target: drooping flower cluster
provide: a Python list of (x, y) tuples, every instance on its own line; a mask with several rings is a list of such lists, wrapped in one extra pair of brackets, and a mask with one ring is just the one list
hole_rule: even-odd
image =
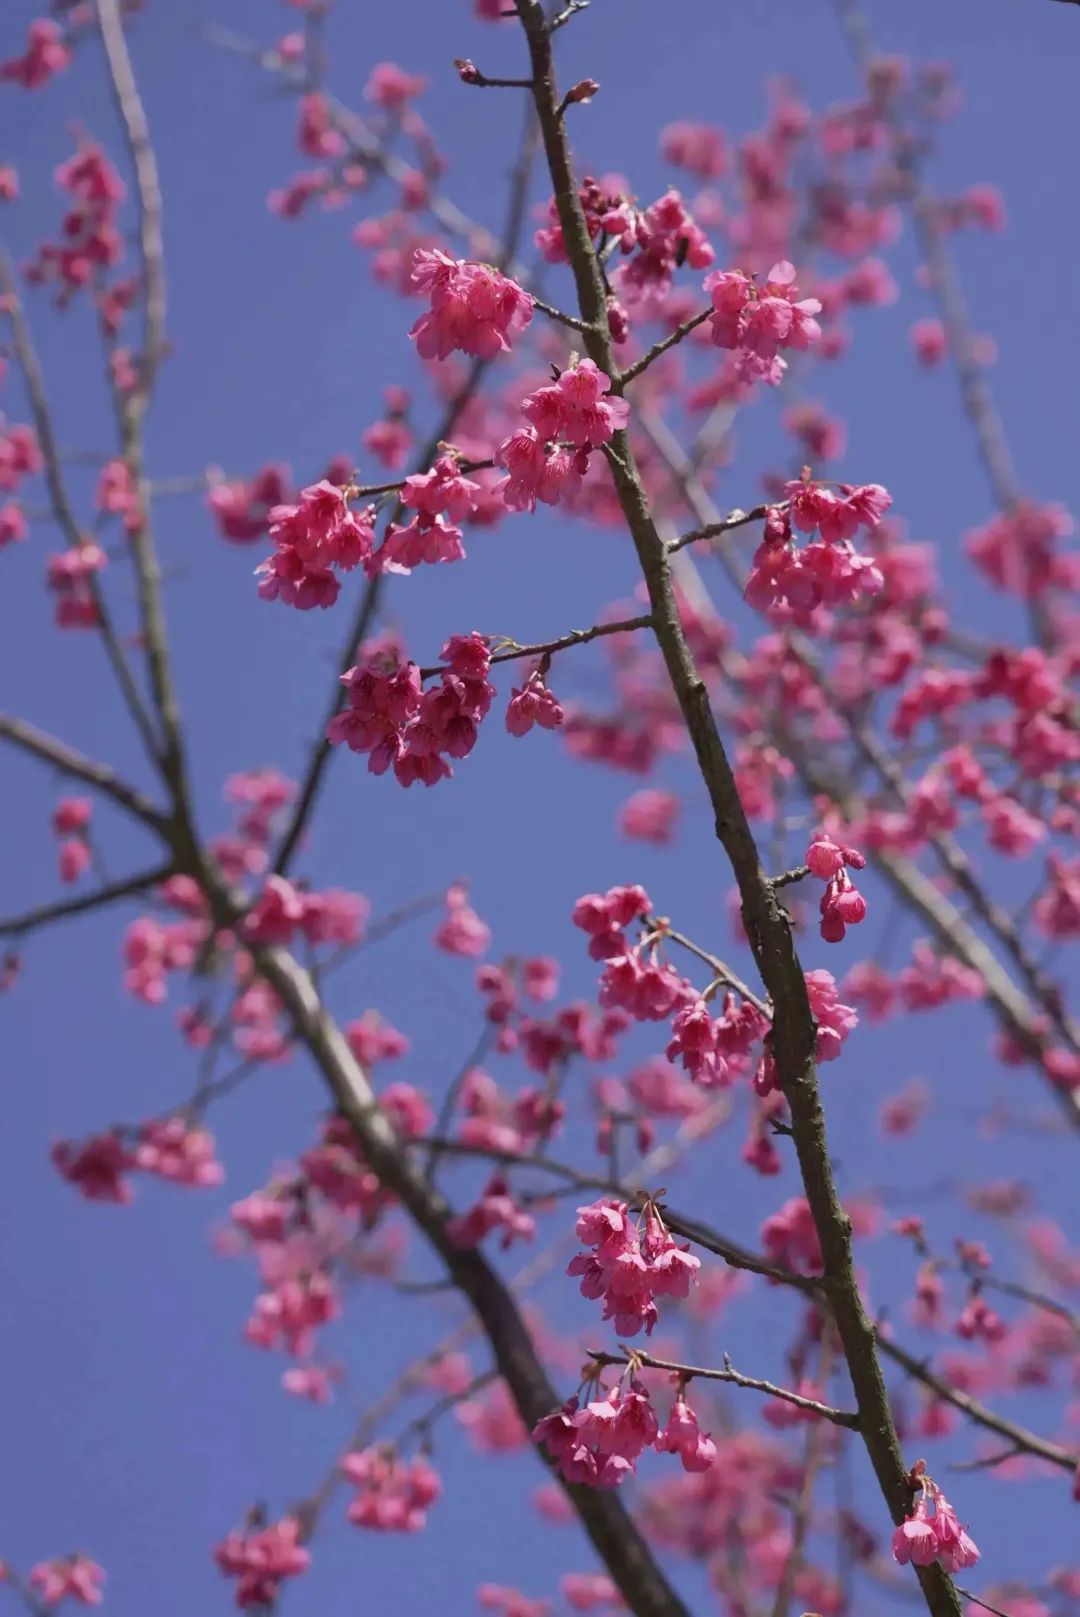
[[(847, 605), (863, 597), (876, 595), (884, 588), (884, 578), (875, 557), (857, 552), (850, 540), (860, 527), (875, 529), (892, 500), (880, 485), (837, 485), (837, 494), (806, 477), (786, 485), (789, 506), (768, 508), (762, 542), (755, 553), (745, 593), (750, 604), (759, 610), (806, 622), (816, 606)], [(800, 548), (796, 544), (792, 527), (805, 531), (820, 530), (818, 539)]]
[(48, 557), (46, 577), (47, 587), (54, 597), (54, 619), (59, 628), (95, 628), (101, 620), (93, 583), (95, 577), (107, 564), (107, 555), (102, 547), (90, 540)]
[(59, 839), (58, 856), (60, 879), (66, 883), (75, 882), (85, 871), (91, 862), (91, 851), (88, 832), (93, 810), (91, 799), (79, 797), (64, 797), (59, 800), (52, 816), (52, 828)]
[(256, 1607), (271, 1608), (275, 1605), (282, 1581), (304, 1572), (310, 1564), (310, 1552), (303, 1546), (300, 1523), (294, 1518), (286, 1517), (270, 1525), (232, 1531), (214, 1550), (214, 1558), (224, 1577), (237, 1579), (235, 1601), (239, 1608)]
[(26, 50), (22, 56), (0, 62), (0, 82), (7, 81), (29, 90), (40, 89), (68, 66), (71, 58), (71, 51), (59, 24), (50, 18), (39, 18), (29, 24)]
[(820, 929), (822, 938), (828, 942), (839, 942), (844, 938), (847, 926), (859, 924), (865, 917), (867, 909), (866, 899), (855, 888), (848, 871), (865, 869), (866, 859), (858, 850), (835, 842), (824, 830), (817, 834), (807, 850), (805, 861), (812, 874), (827, 883), (820, 905), (821, 916)]
[(447, 759), (467, 757), (476, 742), (479, 723), (489, 710), (495, 689), (487, 680), (491, 652), (482, 636), (475, 634), (451, 637), (441, 652), (443, 663), (438, 684), (424, 688), (419, 668), (411, 663), (384, 668), (380, 658), (358, 664), (341, 677), (347, 693), (347, 706), (331, 720), (327, 733), (330, 744), (347, 744), (353, 752), (367, 752), (371, 773), (383, 774), (392, 766), (396, 780), (406, 787), (418, 781), (430, 786), (453, 773)]
[(501, 1232), (500, 1248), (505, 1251), (517, 1240), (531, 1240), (535, 1232), (535, 1219), (521, 1208), (514, 1199), (509, 1181), (505, 1174), (497, 1173), (492, 1175), (476, 1203), (462, 1215), (447, 1222), (446, 1231), (450, 1240), (460, 1249), (470, 1249), (479, 1245), (487, 1235), (496, 1230)]
[(348, 1508), (348, 1520), (355, 1525), (380, 1531), (417, 1532), (426, 1525), (428, 1510), (441, 1494), (441, 1480), (430, 1462), (420, 1455), (406, 1462), (391, 1447), (378, 1446), (347, 1454), (341, 1462), (341, 1473), (358, 1489)]
[(636, 1463), (646, 1448), (678, 1455), (686, 1473), (706, 1472), (716, 1460), (716, 1447), (711, 1437), (700, 1430), (696, 1415), (687, 1402), (680, 1383), (666, 1427), (661, 1431), (648, 1391), (631, 1373), (609, 1390), (594, 1387), (595, 1396), (582, 1407), (577, 1396), (537, 1423), (532, 1435), (555, 1463), (561, 1475), (569, 1482), (604, 1489), (617, 1487), (635, 1471)]
[(570, 365), (559, 373), (555, 381), (527, 396), (521, 406), (530, 425), (516, 430), (498, 446), (495, 459), (510, 474), (498, 487), (509, 509), (532, 511), (538, 501), (554, 505), (576, 492), (588, 468), (591, 451), (609, 442), (615, 432), (624, 428), (629, 418), (629, 405), (623, 398), (610, 396), (611, 379), (590, 360), (573, 356)]
[(96, 279), (122, 259), (124, 249), (123, 238), (117, 224), (118, 208), (125, 195), (125, 187), (112, 163), (97, 144), (84, 139), (73, 156), (57, 168), (55, 177), (59, 186), (73, 199), (64, 218), (60, 241), (41, 244), (36, 257), (24, 270), (30, 284), (54, 284), (58, 287), (57, 302), (63, 307), (79, 292), (94, 285)]
[(275, 552), (256, 568), (260, 598), (279, 601), (302, 610), (331, 607), (337, 599), (341, 585), (335, 571), (350, 571), (370, 558), (375, 543), (374, 506), (351, 511), (345, 490), (325, 479), (302, 490), (296, 505), (277, 505), (269, 511), (269, 532), (276, 545)]
[(952, 1507), (942, 1491), (924, 1472), (916, 1468), (917, 1479), (921, 1492), (912, 1514), (895, 1530), (892, 1540), (892, 1555), (898, 1563), (927, 1566), (937, 1562), (948, 1574), (956, 1574), (974, 1565), (980, 1559), (980, 1551), (958, 1520)]
[(530, 673), (522, 686), (514, 688), (506, 711), (506, 727), (510, 734), (519, 737), (525, 735), (536, 725), (546, 729), (555, 729), (563, 724), (565, 716), (564, 709), (548, 687), (544, 675), (539, 668)]
[(805, 351), (820, 339), (821, 329), (815, 317), (822, 310), (818, 298), (797, 299), (796, 272), (793, 265), (785, 259), (773, 265), (760, 288), (752, 277), (738, 270), (713, 272), (705, 281), (705, 289), (710, 293), (713, 309), (710, 324), (712, 340), (717, 347), (734, 351), (737, 374), (744, 380), (779, 384), (787, 367), (779, 355), (782, 349)]
[(456, 350), (487, 360), (512, 348), (512, 340), (530, 324), (534, 307), (532, 297), (513, 281), (489, 265), (454, 259), (438, 249), (418, 249), (414, 255), (410, 286), (416, 291), (429, 294), (431, 310), (418, 318), (409, 332), (422, 358), (443, 360)]
[(580, 1279), (580, 1290), (584, 1297), (604, 1300), (604, 1320), (614, 1320), (616, 1332), (621, 1336), (636, 1335), (642, 1328), (650, 1335), (658, 1319), (657, 1296), (686, 1298), (701, 1261), (672, 1239), (655, 1205), (649, 1201), (639, 1218), (631, 1219), (627, 1202), (603, 1200), (578, 1209), (576, 1234), (589, 1250), (575, 1255), (566, 1272)]

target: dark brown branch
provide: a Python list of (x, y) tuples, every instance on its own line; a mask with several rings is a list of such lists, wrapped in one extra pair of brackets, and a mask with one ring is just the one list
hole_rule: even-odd
[(0, 740), (6, 740), (22, 750), (55, 768), (64, 775), (77, 780), (101, 792), (160, 835), (165, 835), (168, 828), (168, 818), (139, 792), (117, 776), (111, 769), (88, 758), (58, 739), (13, 716), (0, 714)]
[(619, 379), (621, 387), (625, 388), (627, 384), (650, 367), (654, 361), (679, 343), (693, 330), (702, 324), (712, 315), (713, 310), (711, 306), (682, 322), (665, 338), (656, 342), (647, 352), (621, 372)]
[[(596, 638), (621, 633), (626, 633), (652, 626), (652, 616), (644, 615), (633, 619), (595, 625), (588, 629), (571, 631), (556, 640), (527, 646), (519, 646), (512, 642), (514, 649), (507, 649), (493, 655), (490, 660), (492, 665), (533, 657), (550, 656), (558, 652), (588, 643)], [(433, 678), (443, 671), (443, 664), (420, 669), (422, 679)]]
[(764, 520), (769, 507), (765, 505), (760, 505), (748, 511), (734, 510), (727, 517), (709, 523), (698, 529), (690, 531), (668, 542), (667, 549), (669, 555), (674, 554), (691, 544), (701, 541), (715, 539), (755, 521)]
[(859, 1419), (856, 1414), (826, 1405), (764, 1380), (746, 1376), (735, 1370), (727, 1359), (721, 1369), (690, 1366), (658, 1358), (646, 1352), (638, 1352), (618, 1354), (589, 1350), (589, 1357), (599, 1366), (637, 1364), (642, 1367), (666, 1371), (691, 1379), (712, 1380), (729, 1383), (748, 1390), (755, 1390), (793, 1405), (833, 1424), (852, 1430), (859, 1430)]
[(590, 329), (586, 322), (551, 305), (538, 298), (535, 294), (531, 294), (535, 306), (543, 313), (553, 320), (583, 334)]
[[(685, 640), (666, 548), (657, 531), (625, 431), (614, 436), (607, 454), (616, 490), (648, 589), (657, 641), (690, 736), (715, 817), (716, 834), (729, 857), (740, 893), (745, 931), (773, 1006), (773, 1047), (781, 1085), (788, 1103), (801, 1175), (823, 1255), (822, 1292), (832, 1312), (853, 1386), (863, 1440), (894, 1522), (900, 1523), (910, 1507), (911, 1491), (876, 1348), (874, 1329), (861, 1298), (853, 1260), (850, 1222), (840, 1202), (833, 1176), (814, 1058), (816, 1035), (804, 974), (794, 946), (788, 915), (765, 875), (712, 711), (708, 693)], [(575, 280), (580, 312), (593, 330), (584, 337), (591, 359), (610, 376), (618, 373), (605, 321), (606, 293), (579, 196), (559, 106), (549, 30), (539, 0), (515, 0), (529, 48), (535, 102), (567, 254)], [(922, 1590), (932, 1617), (960, 1617), (960, 1603), (948, 1575), (937, 1566), (918, 1570)]]
[(174, 870), (173, 865), (165, 865), (70, 898), (53, 902), (11, 917), (0, 917), (0, 936), (11, 939), (23, 936), (55, 921), (67, 919), (105, 907), (121, 899), (140, 894), (167, 880)]

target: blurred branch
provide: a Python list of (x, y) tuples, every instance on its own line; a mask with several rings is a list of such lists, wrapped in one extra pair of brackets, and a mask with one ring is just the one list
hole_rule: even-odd
[(0, 738), (55, 768), (64, 775), (77, 779), (110, 797), (121, 807), (142, 821), (161, 836), (167, 833), (169, 822), (166, 816), (138, 791), (120, 778), (108, 767), (88, 758), (58, 739), (13, 716), (0, 713)]
[(121, 899), (142, 893), (168, 879), (174, 872), (174, 866), (169, 864), (103, 886), (93, 891), (49, 904), (9, 917), (0, 917), (0, 936), (11, 938), (21, 937), (55, 921), (66, 919), (105, 907)]
[[(45, 480), (52, 511), (69, 547), (81, 548), (85, 540), (67, 493), (42, 370), (33, 342), (9, 258), (0, 249), (0, 306), (10, 322), (15, 354), (26, 389), (28, 401), (44, 463)], [(102, 643), (126, 705), (148, 753), (155, 763), (159, 761), (159, 740), (113, 626), (97, 576), (90, 574), (86, 582), (97, 611)]]

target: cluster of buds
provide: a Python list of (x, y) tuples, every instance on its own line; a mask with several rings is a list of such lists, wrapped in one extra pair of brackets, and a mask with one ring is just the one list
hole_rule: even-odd
[(820, 927), (821, 936), (827, 942), (840, 942), (844, 937), (848, 926), (860, 923), (867, 913), (867, 903), (852, 881), (848, 870), (860, 870), (866, 867), (866, 857), (858, 850), (836, 842), (825, 831), (816, 834), (807, 851), (806, 862), (811, 874), (825, 881), (827, 885), (820, 903), (821, 918)]

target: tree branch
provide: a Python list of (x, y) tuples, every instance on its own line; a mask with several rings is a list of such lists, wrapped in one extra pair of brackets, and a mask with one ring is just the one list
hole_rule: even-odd
[[(652, 626), (652, 616), (644, 615), (632, 619), (595, 625), (587, 629), (571, 631), (557, 640), (526, 646), (520, 646), (513, 642), (508, 642), (515, 648), (504, 650), (492, 656), (490, 660), (492, 665), (533, 657), (550, 656), (560, 651), (588, 643), (597, 638), (620, 633), (626, 633)], [(436, 676), (443, 671), (443, 664), (420, 669), (421, 678), (425, 680)]]
[(163, 247), (161, 229), (162, 204), (154, 152), (125, 37), (119, 0), (96, 0), (99, 29), (108, 64), (113, 94), (135, 175), (138, 204), (139, 244), (144, 286), (144, 339), (139, 386), (127, 393), (114, 389), (123, 457), (138, 492), (140, 521), (130, 530), (129, 538), (137, 575), (142, 633), (154, 702), (163, 733), (162, 768), (178, 809), (186, 805), (188, 796), (179, 703), (173, 678), (161, 592), (161, 572), (150, 527), (150, 497), (143, 461), (142, 429), (156, 371), (165, 347), (164, 325), (166, 301)]
[(70, 778), (76, 779), (101, 792), (144, 823), (160, 836), (168, 836), (169, 818), (140, 793), (106, 766), (88, 758), (58, 739), (13, 716), (0, 713), (0, 740), (6, 740), (22, 750), (48, 764)]
[(169, 864), (108, 884), (90, 892), (55, 902), (6, 918), (0, 916), (0, 936), (11, 938), (21, 937), (51, 922), (69, 918), (105, 907), (121, 899), (142, 893), (168, 879), (174, 872), (174, 865)]
[[(341, 1031), (324, 1010), (311, 976), (283, 949), (257, 948), (252, 952), (258, 969), (280, 998), (330, 1090), (340, 1113), (347, 1119), (371, 1169), (398, 1198), (445, 1265), (456, 1287), (473, 1306), (491, 1343), (495, 1360), (529, 1429), (561, 1402), (539, 1362), (534, 1345), (508, 1288), (479, 1251), (461, 1251), (446, 1235), (449, 1206), (407, 1157)], [(595, 1547), (637, 1617), (687, 1617), (685, 1607), (668, 1584), (623, 1504), (612, 1494), (562, 1482)], [(217, 914), (232, 919), (235, 911), (229, 896), (208, 872), (203, 876)]]
[[(814, 1059), (816, 1034), (804, 974), (793, 944), (789, 918), (766, 877), (715, 722), (708, 695), (683, 634), (668, 557), (652, 517), (626, 433), (614, 437), (607, 453), (617, 494), (636, 548), (650, 598), (657, 641), (683, 715), (715, 816), (716, 832), (731, 862), (740, 893), (745, 931), (774, 1007), (773, 1044), (779, 1079), (789, 1106), (802, 1179), (823, 1255), (822, 1290), (832, 1311), (854, 1389), (863, 1440), (894, 1521), (900, 1523), (910, 1507), (911, 1491), (875, 1346), (874, 1329), (862, 1302), (853, 1262), (850, 1222), (841, 1205), (833, 1177)], [(567, 254), (575, 280), (581, 315), (594, 328), (585, 338), (591, 359), (613, 378), (619, 374), (604, 318), (607, 297), (581, 205), (559, 106), (549, 30), (539, 0), (515, 0), (528, 43), (537, 112)], [(924, 1596), (932, 1617), (960, 1617), (960, 1603), (948, 1575), (937, 1566), (918, 1570)]]
[[(10, 322), (15, 354), (22, 375), (44, 465), (45, 480), (54, 516), (69, 547), (80, 548), (85, 540), (67, 493), (43, 373), (19, 296), (11, 265), (5, 253), (0, 249), (0, 291), (3, 311)], [(99, 579), (91, 573), (86, 583), (96, 607), (103, 646), (126, 706), (151, 760), (159, 763), (159, 740), (109, 615)]]
[(619, 382), (623, 388), (647, 369), (659, 357), (682, 341), (687, 334), (705, 322), (714, 312), (711, 304), (708, 308), (684, 320), (665, 338), (656, 342), (646, 353), (620, 373)]
[(836, 1425), (852, 1430), (859, 1430), (859, 1418), (856, 1414), (826, 1405), (764, 1380), (746, 1376), (735, 1370), (726, 1358), (724, 1367), (719, 1369), (684, 1365), (656, 1357), (646, 1352), (637, 1352), (618, 1354), (589, 1350), (589, 1357), (599, 1366), (637, 1364), (643, 1367), (666, 1371), (691, 1379), (712, 1380), (729, 1383), (748, 1390), (755, 1390), (783, 1401)]

